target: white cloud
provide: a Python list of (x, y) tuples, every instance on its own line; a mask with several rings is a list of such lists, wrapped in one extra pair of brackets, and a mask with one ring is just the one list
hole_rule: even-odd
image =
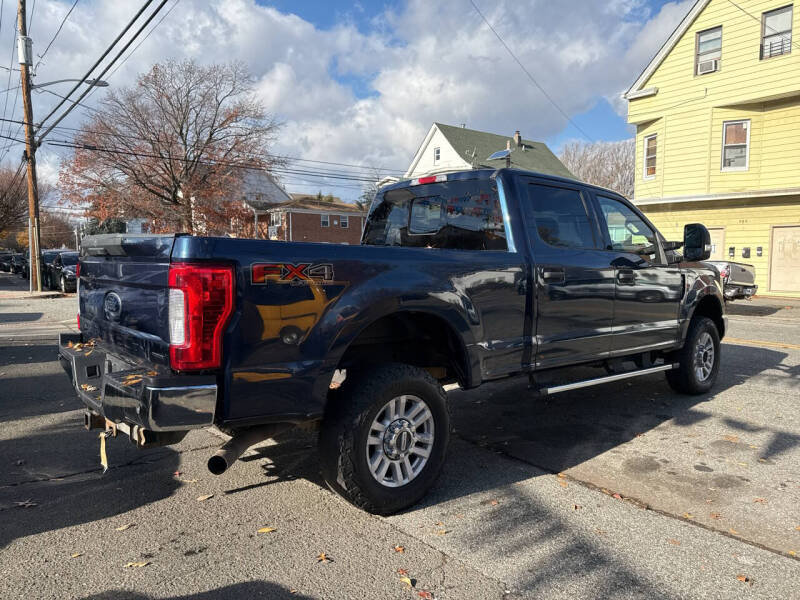
[[(191, 57), (205, 63), (235, 59), (246, 61), (258, 82), (258, 91), (267, 106), (285, 124), (277, 149), (284, 154), (312, 159), (405, 168), (431, 122), (466, 123), (468, 127), (509, 133), (519, 128), (526, 137), (542, 140), (565, 129), (565, 120), (538, 91), (467, 2), (441, 3), (413, 0), (358, 27), (349, 21), (324, 31), (297, 16), (255, 4), (254, 0), (184, 0), (109, 82), (115, 87), (129, 85), (158, 59)], [(669, 2), (653, 16), (641, 0), (573, 0), (569, 2), (502, 0), (478, 3), (491, 23), (537, 80), (570, 116), (587, 110), (603, 96), (625, 111), (617, 96), (627, 88), (685, 13), (692, 1)], [(81, 75), (140, 6), (140, 0), (109, 1), (80, 2), (38, 71), (37, 82)], [(33, 22), (34, 51), (41, 53), (72, 2), (39, 0)], [(0, 50), (10, 47), (13, 10), (7, 2)], [(34, 95), (37, 118), (45, 115), (55, 99), (47, 94)], [(362, 99), (346, 82), (358, 80), (371, 94)], [(65, 124), (76, 126), (83, 116), (77, 111)]]

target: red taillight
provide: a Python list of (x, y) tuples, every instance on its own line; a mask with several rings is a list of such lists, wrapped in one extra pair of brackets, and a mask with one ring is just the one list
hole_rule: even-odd
[(171, 367), (176, 370), (192, 370), (216, 368), (221, 365), (223, 332), (233, 309), (233, 268), (226, 266), (212, 266), (201, 264), (178, 264), (170, 265), (169, 276), (169, 305), (170, 355)]
[(77, 321), (77, 328), (80, 332), (80, 313), (77, 313), (76, 317)]
[(76, 280), (80, 278), (81, 264), (79, 260), (76, 265)]

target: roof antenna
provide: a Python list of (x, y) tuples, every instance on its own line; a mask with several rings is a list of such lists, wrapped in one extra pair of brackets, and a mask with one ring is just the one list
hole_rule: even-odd
[(477, 169), (477, 164), (476, 160), (477, 156), (477, 147), (474, 147), (471, 153), (469, 151), (465, 151), (465, 155), (470, 158), (471, 168), (473, 169)]

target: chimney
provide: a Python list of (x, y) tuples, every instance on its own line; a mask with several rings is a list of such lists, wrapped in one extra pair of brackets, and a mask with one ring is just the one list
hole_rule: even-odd
[(514, 134), (514, 141), (517, 147), (521, 147), (522, 145), (522, 140), (519, 129)]

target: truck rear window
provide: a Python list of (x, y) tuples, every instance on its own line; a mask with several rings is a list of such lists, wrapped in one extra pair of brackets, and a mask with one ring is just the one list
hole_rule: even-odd
[(502, 212), (495, 182), (488, 180), (469, 180), (445, 182), (406, 187), (387, 191), (377, 197), (375, 207), (369, 217), (363, 237), (363, 245), (420, 247), (469, 250), (507, 250)]

